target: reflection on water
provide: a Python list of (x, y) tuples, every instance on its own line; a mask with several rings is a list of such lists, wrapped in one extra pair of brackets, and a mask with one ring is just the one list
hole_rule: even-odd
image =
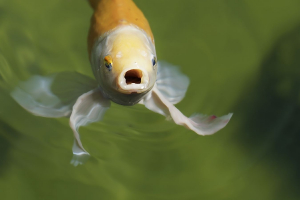
[[(136, 1), (149, 20), (155, 35), (158, 57), (181, 66), (183, 71), (191, 80), (190, 87), (185, 98), (177, 107), (189, 116), (194, 112), (215, 113), (219, 115), (232, 111), (236, 114), (227, 127), (214, 136), (200, 137), (188, 130), (167, 121), (161, 116), (147, 110), (141, 105), (128, 107), (112, 104), (102, 121), (80, 129), (86, 149), (93, 155), (86, 164), (75, 168), (69, 164), (73, 138), (67, 118), (52, 119), (33, 116), (16, 103), (9, 94), (19, 81), (25, 81), (35, 75), (46, 76), (64, 71), (74, 71), (92, 77), (86, 51), (86, 38), (91, 12), (86, 2), (53, 1), (45, 2), (34, 0), (18, 1), (0, 1), (0, 150), (0, 178), (1, 198), (6, 199), (114, 199), (118, 200), (189, 199), (193, 200), (206, 199), (216, 200), (221, 199), (264, 199), (268, 200), (299, 199), (299, 163), (297, 158), (299, 151), (299, 79), (299, 29), (300, 19), (299, 2), (291, 0), (284, 1), (217, 1), (190, 1), (184, 2)], [(59, 93), (64, 100), (58, 103), (50, 102), (49, 105), (64, 105), (70, 102), (68, 93)], [(182, 10), (190, 10), (181, 16)]]

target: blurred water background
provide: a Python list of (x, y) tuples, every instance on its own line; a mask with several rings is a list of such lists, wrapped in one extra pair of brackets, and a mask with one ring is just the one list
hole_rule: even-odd
[(34, 116), (23, 109), (8, 95), (20, 80), (24, 81), (36, 74), (44, 76), (53, 73), (67, 71), (75, 71), (92, 77), (87, 52), (87, 34), (92, 11), (86, 1), (80, 0), (74, 1), (0, 0), (0, 185), (0, 195), (3, 200), (78, 199), (133, 200), (265, 200), (300, 199), (300, 164), (299, 160), (300, 122), (300, 0), (273, 1), (243, 0), (178, 1), (140, 0), (135, 1), (148, 19), (154, 33), (158, 58), (180, 66), (182, 71), (189, 76), (191, 83), (186, 96), (177, 106), (187, 117), (196, 112), (207, 114), (223, 115), (233, 111), (233, 118), (226, 127), (214, 135), (203, 137), (165, 120), (163, 116), (153, 113), (141, 105), (126, 107), (115, 104), (110, 108), (101, 122), (80, 129), (84, 146), (92, 156), (86, 164), (76, 167), (71, 166), (73, 135), (66, 118), (54, 119)]

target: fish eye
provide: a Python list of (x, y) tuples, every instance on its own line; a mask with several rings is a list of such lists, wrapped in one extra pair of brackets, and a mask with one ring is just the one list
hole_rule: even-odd
[(111, 56), (107, 55), (109, 56), (105, 56), (104, 59), (104, 64), (106, 68), (110, 71), (111, 71), (112, 67), (112, 60)]
[(157, 64), (157, 60), (155, 56), (153, 59), (152, 57), (152, 63), (153, 67)]

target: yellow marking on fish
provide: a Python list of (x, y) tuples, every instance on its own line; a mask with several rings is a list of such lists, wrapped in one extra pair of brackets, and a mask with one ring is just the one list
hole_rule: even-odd
[(104, 58), (105, 62), (109, 63), (107, 64), (112, 64), (112, 57), (108, 55), (109, 56), (105, 56)]
[(91, 19), (91, 24), (89, 32), (88, 43), (88, 48), (90, 55), (94, 44), (99, 37), (121, 25), (134, 25), (141, 29), (145, 31), (152, 41), (154, 43), (153, 35), (149, 24), (142, 12), (135, 4), (132, 0), (89, 0), (90, 4), (94, 11), (94, 13)]

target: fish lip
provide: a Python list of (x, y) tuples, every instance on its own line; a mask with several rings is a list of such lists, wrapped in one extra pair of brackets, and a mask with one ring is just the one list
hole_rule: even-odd
[[(122, 71), (117, 80), (118, 90), (120, 92), (125, 94), (140, 93), (146, 91), (150, 81), (149, 75), (148, 75), (147, 71), (141, 68), (131, 67), (133, 68), (126, 68), (126, 69)], [(128, 85), (126, 82), (125, 75), (125, 73), (129, 71), (129, 70), (137, 69), (142, 71), (142, 74), (141, 83), (139, 84), (132, 83)]]

